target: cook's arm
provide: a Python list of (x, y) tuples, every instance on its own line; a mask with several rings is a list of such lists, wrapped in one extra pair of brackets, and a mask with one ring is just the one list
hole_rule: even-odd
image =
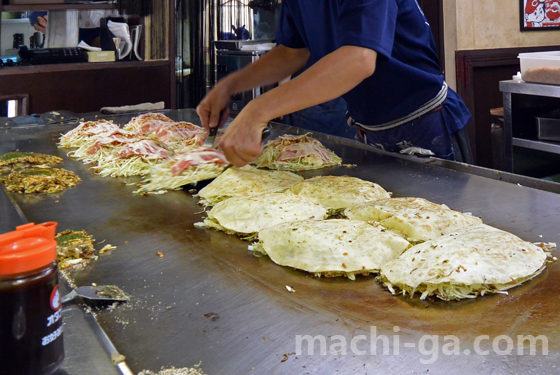
[[(306, 49), (293, 49), (280, 45), (269, 51), (253, 63), (242, 69), (234, 72), (221, 79), (199, 104), (197, 111), (205, 128), (220, 126), (219, 122), (221, 112), (226, 110), (231, 97), (238, 93), (245, 92), (257, 87), (274, 84), (296, 72), (303, 67), (309, 58), (309, 51)], [(223, 116), (222, 122), (227, 121), (227, 116)]]
[(229, 126), (220, 142), (220, 146), (224, 151), (229, 161), (236, 166), (242, 166), (255, 159), (262, 151), (260, 140), (262, 130), (271, 119), (337, 98), (349, 91), (375, 72), (377, 58), (377, 53), (369, 49), (353, 46), (344, 46), (326, 56), (294, 79), (252, 100), (239, 114)]
[(352, 46), (344, 46), (323, 58), (300, 75), (288, 82), (256, 98), (249, 103), (244, 111), (252, 114), (255, 120), (266, 122), (281, 115), (287, 114), (337, 98), (349, 91), (375, 72), (377, 53), (369, 49)]

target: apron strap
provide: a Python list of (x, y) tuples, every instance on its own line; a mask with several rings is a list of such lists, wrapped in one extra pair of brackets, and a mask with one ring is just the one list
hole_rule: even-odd
[(440, 108), (447, 98), (448, 85), (444, 82), (440, 92), (432, 99), (413, 112), (403, 117), (383, 124), (375, 125), (365, 125), (358, 122), (353, 119), (347, 111), (346, 115), (348, 126), (356, 126), (363, 129), (371, 131), (381, 131), (391, 129), (407, 123), (432, 112)]

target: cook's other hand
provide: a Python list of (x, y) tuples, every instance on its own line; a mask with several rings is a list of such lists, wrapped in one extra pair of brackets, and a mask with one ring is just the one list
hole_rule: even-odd
[(228, 105), (230, 100), (230, 96), (226, 87), (219, 84), (207, 94), (199, 104), (196, 109), (197, 113), (201, 120), (203, 126), (207, 131), (211, 128), (223, 126), (227, 121), (229, 114), (229, 110)]
[(219, 143), (219, 147), (223, 150), (228, 161), (236, 167), (241, 167), (256, 159), (262, 152), (264, 147), (261, 142), (262, 138), (262, 131), (267, 127), (267, 121), (260, 119), (252, 114), (247, 106), (229, 125), (226, 130)]
[(42, 32), (44, 35), (46, 32), (47, 22), (47, 18), (46, 16), (42, 16), (37, 18), (37, 21), (33, 26), (36, 30)]

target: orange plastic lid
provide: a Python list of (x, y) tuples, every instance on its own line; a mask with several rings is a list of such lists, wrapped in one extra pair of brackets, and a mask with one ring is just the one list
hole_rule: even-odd
[(44, 267), (56, 260), (57, 253), (55, 235), (57, 224), (56, 222), (48, 222), (37, 225), (30, 223), (17, 227), (15, 231), (0, 235), (0, 276), (27, 272)]

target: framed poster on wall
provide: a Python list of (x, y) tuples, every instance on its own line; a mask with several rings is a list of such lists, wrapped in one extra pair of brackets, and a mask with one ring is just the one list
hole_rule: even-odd
[(535, 31), (542, 30), (540, 31), (555, 29), (560, 29), (560, 0), (519, 0), (520, 4), (520, 27), (521, 31)]

